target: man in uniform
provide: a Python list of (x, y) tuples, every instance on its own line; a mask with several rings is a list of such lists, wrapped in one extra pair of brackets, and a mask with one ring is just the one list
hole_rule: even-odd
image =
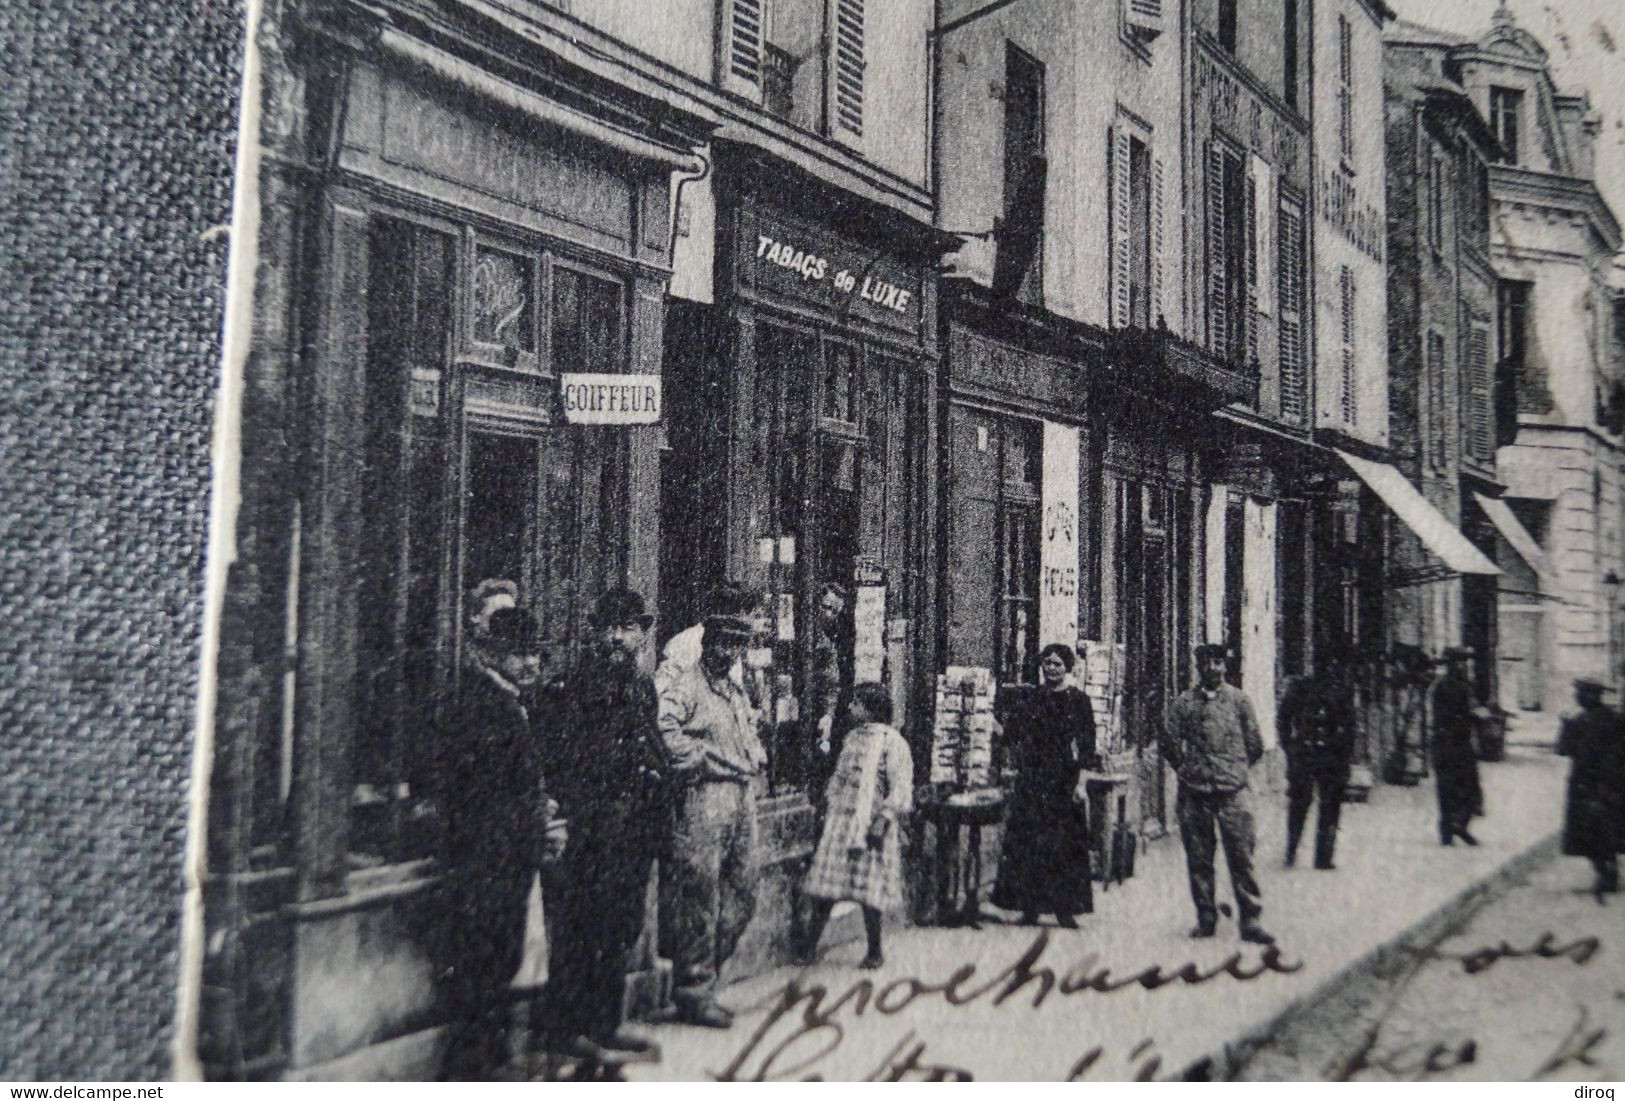
[(1286, 756), (1288, 816), (1285, 865), (1293, 867), (1311, 802), (1319, 799), (1313, 864), (1317, 869), (1331, 870), (1343, 796), (1349, 778), (1354, 736), (1354, 722), (1351, 687), (1340, 666), (1332, 665), (1293, 680), (1282, 697), (1277, 723), (1280, 741)]
[(1482, 796), (1476, 755), (1472, 741), (1474, 694), (1467, 675), (1468, 661), (1473, 655), (1471, 648), (1451, 647), (1444, 654), (1446, 669), (1432, 690), (1432, 762), (1435, 769), (1439, 807), (1439, 832), (1442, 845), (1451, 846), (1457, 836), (1470, 846), (1479, 844), (1467, 828), (1471, 820), (1482, 813)]
[(1253, 874), (1254, 824), (1246, 799), (1249, 768), (1263, 756), (1263, 744), (1253, 707), (1245, 694), (1223, 681), (1227, 651), (1223, 645), (1208, 643), (1195, 648), (1200, 682), (1177, 697), (1167, 713), (1161, 750), (1179, 778), (1176, 813), (1187, 858), (1188, 877), (1199, 922), (1190, 934), (1194, 939), (1214, 936), (1218, 914), (1215, 902), (1215, 828), (1222, 843), (1239, 912), (1241, 939), (1256, 944), (1273, 944), (1275, 939), (1260, 926), (1261, 894)]
[(508, 1060), (511, 1007), (509, 985), (522, 961), (529, 889), (546, 847), (546, 800), (539, 748), (523, 698), (540, 674), (538, 628), (529, 611), (507, 606), (491, 613), (484, 634), (472, 643), (473, 661), (443, 715), (439, 777), (446, 824), (442, 857), (447, 914), (437, 930), (442, 936), (442, 1003), (447, 1023), (447, 1042), (439, 1074), (443, 1080), (477, 1080), (499, 1076)]
[(730, 673), (752, 639), (752, 625), (742, 617), (713, 615), (706, 618), (700, 661), (659, 689), (658, 725), (678, 784), (680, 806), (668, 879), (663, 885), (667, 947), (674, 966), (677, 1004), (682, 1020), (704, 1027), (727, 1028), (733, 1015), (714, 999), (719, 969), (732, 954), (754, 911), (757, 882), (754, 791), (765, 759), (750, 701)]
[(569, 824), (569, 839), (545, 902), (553, 929), (544, 1023), (549, 1050), (607, 1063), (653, 1052), (651, 1042), (623, 1031), (623, 993), (630, 955), (644, 925), (651, 862), (666, 851), (671, 840), (672, 810), (667, 761), (657, 726), (657, 698), (652, 681), (637, 665), (653, 620), (640, 594), (620, 587), (602, 594), (590, 619), (597, 643), (575, 668), (549, 684), (544, 694), (546, 736), (543, 743), (549, 786)]

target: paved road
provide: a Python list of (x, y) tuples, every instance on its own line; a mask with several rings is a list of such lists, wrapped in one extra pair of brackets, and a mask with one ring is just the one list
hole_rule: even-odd
[(1334, 998), (1302, 1016), (1249, 1061), (1241, 1077), (1252, 1080), (1461, 1081), (1504, 1080), (1617, 1081), (1625, 1077), (1625, 894), (1599, 901), (1590, 891), (1591, 866), (1579, 859), (1555, 857), (1480, 906), (1455, 933), (1432, 947), (1398, 953), (1389, 966), (1348, 984)]

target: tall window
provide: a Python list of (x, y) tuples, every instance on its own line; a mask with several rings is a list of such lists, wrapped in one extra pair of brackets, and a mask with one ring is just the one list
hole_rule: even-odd
[(864, 0), (721, 0), (724, 15), (721, 66), (723, 86), (761, 101), (769, 111), (811, 131), (851, 139), (862, 138), (864, 125), (865, 27)]
[(1426, 158), (1425, 222), (1427, 243), (1434, 252), (1440, 252), (1443, 247), (1445, 173), (1443, 157), (1430, 149)]
[(1307, 411), (1306, 359), (1303, 334), (1303, 316), (1305, 297), (1305, 280), (1303, 232), (1304, 222), (1302, 205), (1296, 201), (1282, 198), (1279, 211), (1279, 326), (1280, 399), (1282, 418), (1295, 423), (1301, 423)]
[(1009, 421), (1004, 428), (1003, 497), (1001, 508), (1001, 597), (999, 611), (998, 670), (1001, 680), (1031, 683), (1037, 674), (1038, 626), (1038, 596), (1041, 510), (1040, 487), (1042, 460), (1041, 436), (1037, 422)]
[[(1042, 302), (1042, 239), (1044, 192), (1043, 184), (1045, 139), (1044, 66), (1035, 58), (1012, 45), (1007, 45), (1004, 99), (1004, 224), (1010, 234), (1000, 240), (1000, 251), (1019, 248), (1023, 254), (1017, 262), (1025, 266), (1012, 277), (1020, 279), (1018, 297), (1023, 301), (1035, 304)], [(1036, 241), (1030, 251), (1021, 243), (1029, 239)]]
[(1519, 142), (1520, 136), (1520, 118), (1524, 95), (1521, 90), (1497, 86), (1490, 89), (1490, 120), (1493, 133), (1502, 147), (1503, 163), (1515, 165), (1520, 162)]
[(1218, 0), (1218, 34), (1221, 47), (1234, 52), (1237, 45), (1237, 0)]
[(1447, 442), (1445, 341), (1439, 332), (1430, 331), (1427, 337), (1426, 356), (1427, 430), (1426, 451), (1433, 470), (1442, 472), (1447, 469)]
[(1249, 175), (1242, 157), (1223, 144), (1213, 143), (1209, 149), (1206, 184), (1209, 346), (1215, 353), (1236, 364), (1248, 364), (1250, 335), (1255, 325), (1249, 293), (1249, 275), (1257, 263), (1251, 256), (1253, 234), (1249, 233)]
[(1353, 106), (1352, 84), (1353, 80), (1352, 29), (1347, 17), (1340, 15), (1338, 19), (1338, 80), (1337, 95), (1338, 105), (1339, 147), (1342, 158), (1351, 165), (1354, 159)]
[(1297, 0), (1284, 0), (1283, 11), (1283, 90), (1285, 102), (1291, 106), (1296, 107), (1298, 103), (1298, 5)]
[(1355, 278), (1349, 266), (1341, 266), (1339, 276), (1340, 304), (1340, 366), (1339, 393), (1340, 411), (1344, 423), (1353, 427), (1357, 422), (1357, 398), (1355, 386), (1355, 360), (1354, 347), (1357, 299)]
[(1486, 317), (1482, 321), (1474, 320), (1469, 331), (1466, 368), (1467, 399), (1464, 405), (1466, 412), (1464, 451), (1482, 463), (1494, 458), (1494, 441), (1491, 412), (1492, 400), (1492, 382), (1489, 359), (1490, 355), (1489, 343), (1490, 335)]
[(1158, 250), (1155, 238), (1160, 231), (1160, 197), (1154, 197), (1153, 162), (1148, 144), (1122, 124), (1112, 127), (1108, 152), (1108, 174), (1110, 182), (1111, 284), (1111, 319), (1113, 326), (1153, 327), (1160, 312), (1160, 281), (1156, 267)]
[(1532, 283), (1514, 280), (1503, 280), (1498, 285), (1498, 344), (1502, 356), (1495, 380), (1498, 410), (1498, 443), (1510, 443), (1516, 432), (1518, 412), (1543, 413), (1552, 409), (1551, 396), (1532, 353), (1534, 330)]

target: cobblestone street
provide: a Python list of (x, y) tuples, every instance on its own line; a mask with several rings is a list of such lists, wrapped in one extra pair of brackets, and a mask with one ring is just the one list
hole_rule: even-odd
[[(1040, 954), (1034, 957), (1035, 930), (994, 923), (980, 930), (889, 929), (886, 968), (875, 974), (856, 969), (861, 944), (829, 947), (819, 965), (802, 972), (783, 968), (729, 987), (721, 999), (739, 1014), (733, 1029), (721, 1033), (668, 1024), (651, 1029), (663, 1048), (662, 1064), (627, 1068), (632, 1078), (915, 1078), (953, 1068), (979, 1078), (1031, 1080), (1175, 1077), (1207, 1057), (1209, 1074), (1224, 1073), (1227, 1045), (1258, 1032), (1376, 949), (1396, 939), (1549, 837), (1556, 827), (1564, 763), (1544, 751), (1524, 749), (1482, 770), (1489, 816), (1474, 828), (1483, 845), (1475, 849), (1437, 845), (1433, 785), (1377, 788), (1368, 804), (1347, 807), (1334, 873), (1281, 867), (1282, 812), (1278, 796), (1255, 792), (1265, 924), (1279, 939), (1278, 970), (1269, 970), (1262, 950), (1238, 942), (1234, 922), (1225, 921), (1214, 941), (1188, 941), (1191, 910), (1179, 841), (1171, 836), (1147, 847), (1133, 881), (1096, 897), (1096, 911), (1076, 932), (1047, 926)], [(1535, 909), (1504, 934), (1515, 944), (1534, 941), (1548, 924), (1561, 935), (1568, 925)], [(1168, 978), (1188, 963), (1209, 980), (1194, 985), (1183, 978), (1111, 989), (1157, 967)], [(1566, 885), (1587, 882), (1583, 868), (1565, 861), (1557, 878)], [(1001, 1000), (1023, 958), (1034, 979)], [(822, 1001), (805, 999), (783, 1012), (788, 982)], [(955, 1008), (941, 991), (964, 965), (977, 966), (953, 988)], [(1047, 967), (1055, 983), (1036, 1008), (1032, 1003), (1043, 987)], [(1551, 978), (1544, 999), (1558, 998), (1563, 984)], [(1567, 1004), (1550, 1027), (1573, 1024)], [(1568, 962), (1534, 961), (1517, 966), (1572, 967)], [(1575, 907), (1597, 906), (1588, 896), (1573, 895)], [(1571, 899), (1554, 885), (1550, 899)]]

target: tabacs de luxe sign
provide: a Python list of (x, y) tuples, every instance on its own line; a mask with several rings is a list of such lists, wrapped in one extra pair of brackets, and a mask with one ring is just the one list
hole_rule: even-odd
[(662, 401), (661, 377), (657, 375), (598, 373), (563, 373), (560, 379), (560, 397), (566, 423), (585, 425), (643, 425), (659, 423), (661, 417)]

